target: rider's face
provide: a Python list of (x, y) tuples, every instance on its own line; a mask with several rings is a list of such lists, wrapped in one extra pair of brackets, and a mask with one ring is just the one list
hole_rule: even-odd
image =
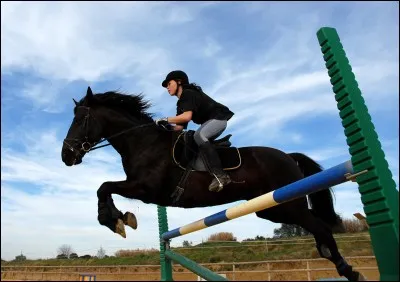
[(168, 83), (167, 87), (168, 93), (172, 96), (174, 96), (176, 94), (178, 86), (177, 82), (174, 80), (170, 80)]

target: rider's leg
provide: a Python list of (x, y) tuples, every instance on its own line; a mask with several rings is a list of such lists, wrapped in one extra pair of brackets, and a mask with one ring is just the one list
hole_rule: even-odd
[(208, 121), (201, 125), (194, 135), (194, 139), (198, 146), (199, 146), (200, 154), (209, 172), (215, 177), (211, 183), (209, 187), (210, 191), (218, 192), (223, 189), (223, 186), (228, 184), (232, 181), (229, 176), (222, 168), (221, 162), (217, 153), (214, 149), (209, 140), (217, 138), (226, 128), (227, 124), (227, 120), (217, 120), (213, 119)]

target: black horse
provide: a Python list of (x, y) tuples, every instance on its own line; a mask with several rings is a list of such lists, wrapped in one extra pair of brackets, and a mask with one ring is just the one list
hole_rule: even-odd
[[(185, 132), (177, 132), (156, 125), (151, 114), (147, 113), (150, 103), (144, 100), (142, 95), (129, 95), (116, 92), (101, 93), (94, 95), (89, 87), (85, 97), (75, 104), (73, 120), (62, 147), (62, 160), (68, 166), (79, 164), (86, 153), (96, 148), (100, 142), (107, 140), (120, 155), (127, 180), (103, 183), (97, 191), (98, 201), (98, 222), (125, 237), (124, 223), (136, 229), (137, 225), (135, 216), (128, 212), (123, 214), (114, 205), (111, 195), (116, 194), (124, 197), (164, 206), (190, 208), (220, 205), (240, 200), (249, 200), (323, 170), (316, 162), (303, 154), (297, 153), (287, 154), (277, 149), (266, 147), (230, 147), (229, 136), (213, 141), (222, 159), (223, 164), (233, 181), (220, 192), (210, 192), (207, 187), (212, 179), (196, 156), (196, 150), (189, 131)], [(336, 230), (343, 230), (342, 219), (334, 212), (331, 189), (309, 194), (310, 210), (306, 196), (256, 213), (258, 217), (277, 223), (295, 224), (305, 229), (314, 235), (320, 256), (328, 259), (334, 263), (339, 274), (352, 281), (363, 280), (363, 276), (349, 265), (340, 254), (332, 234)]]

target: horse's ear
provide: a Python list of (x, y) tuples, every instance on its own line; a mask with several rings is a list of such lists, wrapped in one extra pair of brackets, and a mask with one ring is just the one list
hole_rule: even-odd
[(93, 97), (93, 93), (90, 87), (90, 85), (87, 90), (86, 98), (87, 97), (89, 99), (91, 99)]
[(93, 97), (93, 93), (90, 87), (90, 85), (87, 90), (87, 93), (85, 99), (85, 105), (88, 106)]
[(73, 98), (73, 100), (75, 104), (75, 106), (78, 106), (78, 102)]

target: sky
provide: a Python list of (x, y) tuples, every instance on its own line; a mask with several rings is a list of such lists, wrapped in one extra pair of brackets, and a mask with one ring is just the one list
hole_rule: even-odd
[[(157, 206), (113, 195), (114, 201), (119, 210), (135, 212), (138, 222), (138, 230), (127, 229), (127, 239), (122, 238), (97, 222), (97, 190), (103, 182), (125, 180), (119, 154), (110, 147), (90, 152), (79, 166), (67, 167), (61, 160), (61, 146), (73, 117), (73, 99), (82, 99), (89, 85), (96, 94), (114, 89), (135, 94), (141, 93), (153, 104), (149, 111), (160, 117), (175, 115), (176, 98), (169, 95), (160, 84), (170, 70), (182, 69), (209, 95), (227, 106), (235, 113), (224, 134), (232, 134), (233, 146), (269, 146), (288, 152), (301, 152), (316, 160), (326, 169), (350, 159), (336, 103), (316, 34), (321, 27), (336, 28), (361, 90), (397, 186), (399, 182), (399, 10), (396, 2), (140, 2), (1, 2), (1, 259), (11, 260), (22, 252), (29, 259), (56, 257), (59, 246), (68, 244), (80, 255), (95, 255), (101, 246), (109, 256), (120, 250), (159, 248)], [(274, 229), (281, 225), (260, 219), (253, 214), (229, 222), (174, 239), (170, 245), (181, 246), (184, 239), (197, 244), (218, 232), (232, 232), (239, 241), (257, 236), (272, 237)], [(350, 182), (335, 186), (335, 211), (344, 218), (352, 219), (355, 212), (364, 213), (356, 183)], [(240, 203), (236, 202), (220, 206), (194, 209), (168, 208), (169, 228), (173, 229)], [(198, 125), (190, 123), (189, 129), (196, 129)]]

